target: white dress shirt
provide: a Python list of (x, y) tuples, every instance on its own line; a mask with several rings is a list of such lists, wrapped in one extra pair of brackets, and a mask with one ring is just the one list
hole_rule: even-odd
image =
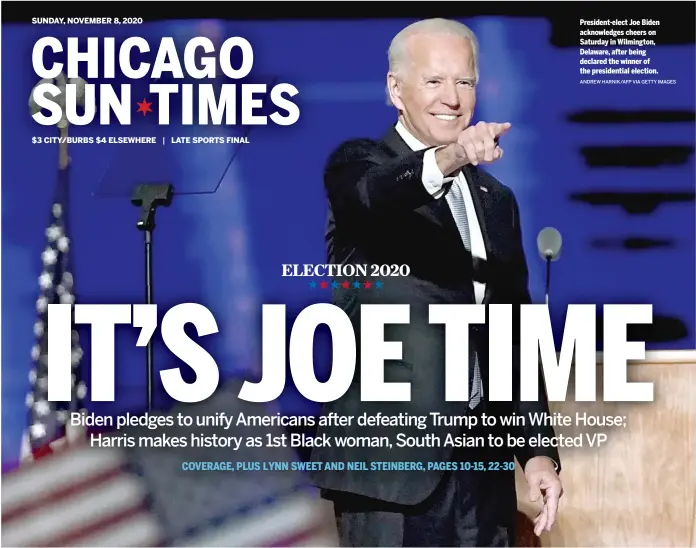
[[(445, 177), (438, 167), (435, 157), (435, 152), (440, 146), (424, 152), (422, 182), (427, 191), (436, 198), (440, 197), (445, 190), (442, 185), (455, 179), (452, 184), (457, 184), (461, 190), (465, 203), (471, 241), (471, 253), (473, 257), (483, 260), (487, 258), (484, 240), (468, 184), (462, 171), (457, 177)], [(429, 147), (417, 140), (399, 121), (395, 127), (400, 136), (412, 150), (418, 151)], [(485, 284), (473, 281), (476, 304), (482, 304), (485, 293)], [(447, 194), (445, 198), (449, 203), (451, 195)]]

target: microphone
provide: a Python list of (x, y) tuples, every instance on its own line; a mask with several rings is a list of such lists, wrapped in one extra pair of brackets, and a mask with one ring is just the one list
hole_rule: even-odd
[(560, 233), (556, 228), (550, 227), (546, 227), (540, 231), (537, 237), (537, 245), (540, 256), (546, 263), (546, 274), (545, 301), (548, 306), (549, 303), (549, 297), (551, 273), (551, 262), (559, 260), (562, 244), (562, 237)]

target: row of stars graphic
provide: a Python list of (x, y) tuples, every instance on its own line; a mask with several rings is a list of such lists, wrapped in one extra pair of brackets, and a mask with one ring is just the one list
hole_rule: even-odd
[(318, 283), (314, 281), (310, 281), (308, 284), (310, 288), (314, 289), (318, 287), (325, 289), (329, 287), (333, 289), (337, 289), (341, 288), (346, 289), (352, 288), (357, 289), (361, 288), (368, 289), (381, 289), (384, 284), (380, 280), (373, 282), (368, 281), (362, 282), (356, 281), (352, 282), (346, 281), (340, 283), (336, 281), (330, 283), (326, 281), (322, 281)]

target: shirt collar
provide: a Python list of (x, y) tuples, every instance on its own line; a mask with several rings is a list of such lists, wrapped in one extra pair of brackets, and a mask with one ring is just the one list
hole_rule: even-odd
[(415, 152), (423, 150), (429, 147), (421, 142), (412, 135), (400, 121), (398, 121), (395, 127), (395, 129), (399, 135), (409, 147)]

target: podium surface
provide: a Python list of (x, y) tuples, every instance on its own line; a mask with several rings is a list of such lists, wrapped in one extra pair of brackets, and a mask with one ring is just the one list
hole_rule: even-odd
[[(629, 547), (696, 547), (696, 350), (648, 352), (644, 361), (629, 364), (628, 377), (629, 382), (652, 382), (654, 386), (654, 401), (637, 403), (605, 402), (551, 402), (551, 411), (573, 416), (578, 412), (590, 415), (621, 416), (626, 418), (626, 427), (594, 428), (574, 426), (556, 429), (556, 434), (573, 435), (600, 432), (608, 434), (607, 442), (600, 447), (560, 448), (563, 467), (561, 474), (565, 493), (560, 503), (557, 521), (553, 531), (542, 535), (541, 546)], [(539, 509), (528, 501), (528, 489), (522, 473), (517, 470), (518, 509), (529, 517), (534, 517)], [(601, 394), (602, 363), (599, 355), (597, 376)]]

